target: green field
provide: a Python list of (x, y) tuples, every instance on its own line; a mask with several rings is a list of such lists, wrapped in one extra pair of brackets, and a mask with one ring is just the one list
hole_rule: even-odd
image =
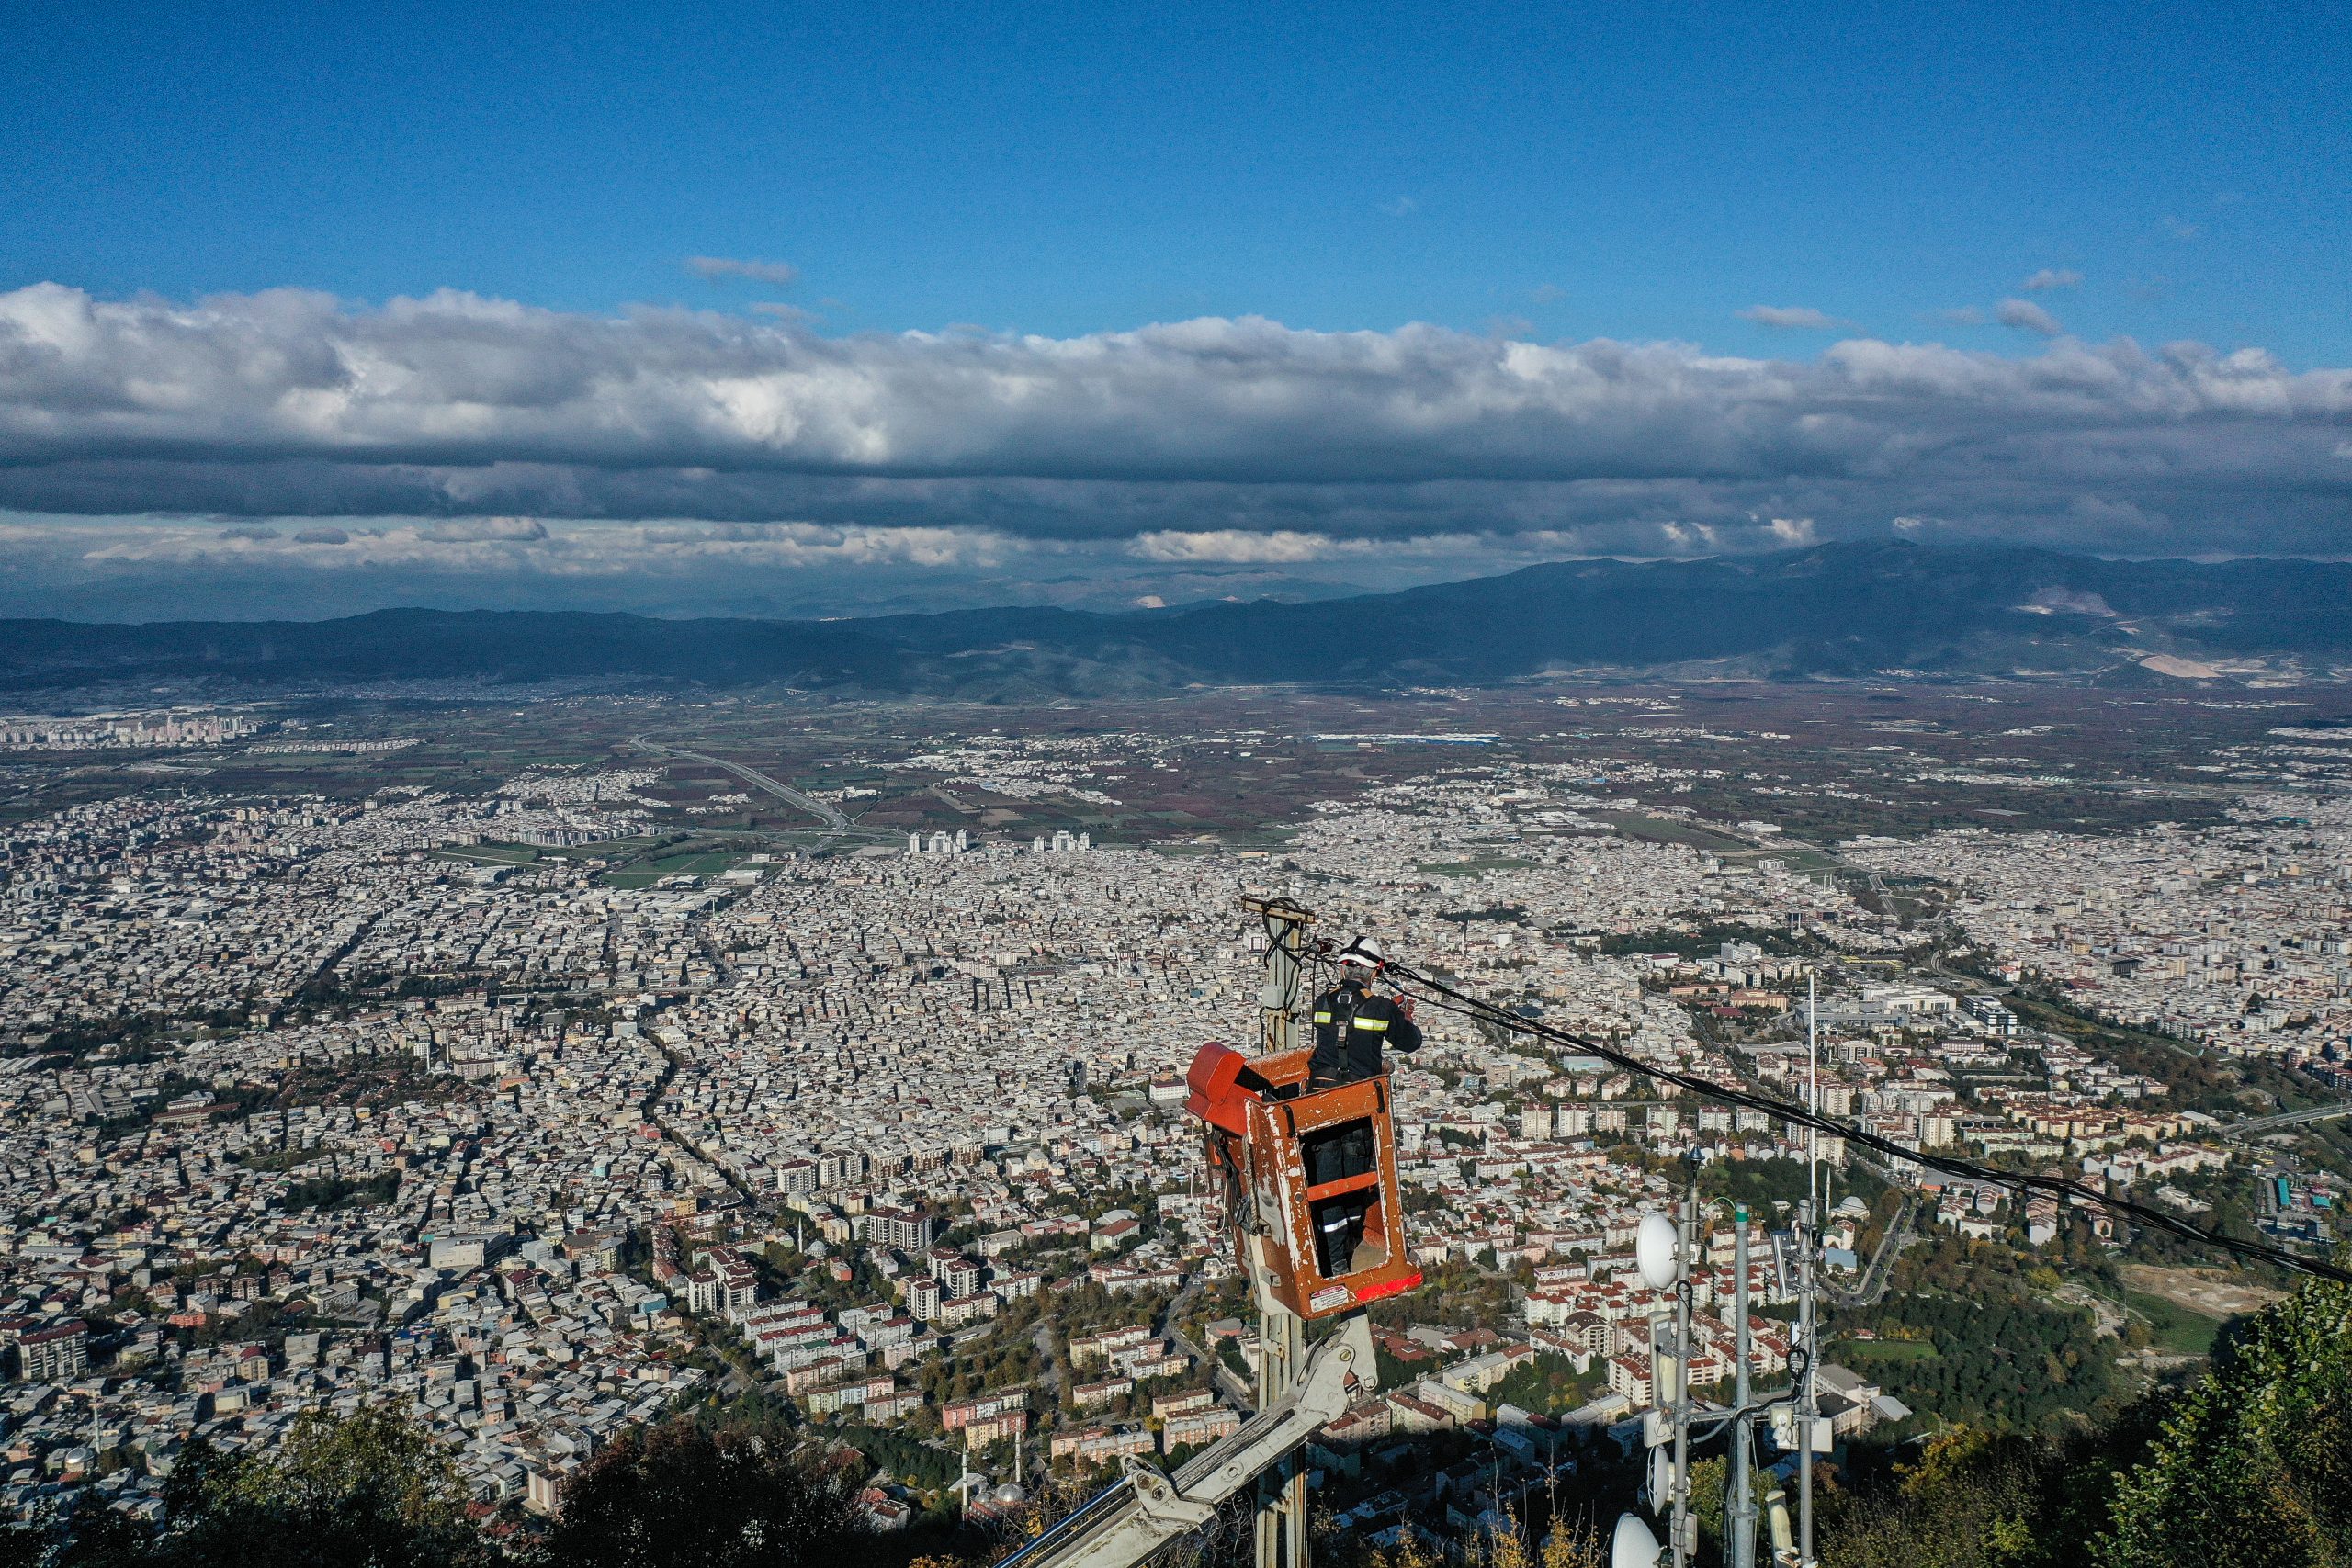
[(1838, 861), (1815, 850), (1792, 842), (1780, 854), (1787, 869), (1793, 874), (1805, 874), (1818, 873), (1834, 874), (1841, 868)]
[(651, 869), (662, 875), (716, 875), (731, 868), (740, 856), (729, 853), (701, 852), (663, 858), (650, 863)]
[(1618, 833), (1636, 840), (1681, 845), (1721, 852), (1756, 852), (1756, 844), (1680, 821), (1629, 813), (1596, 813), (1600, 819), (1608, 821)]
[(2163, 1297), (2127, 1290), (2122, 1298), (2125, 1305), (2149, 1324), (2156, 1348), (2177, 1354), (2209, 1355), (2222, 1322)]
[(1936, 1359), (1939, 1353), (1932, 1343), (1917, 1340), (1849, 1340), (1838, 1342), (1834, 1353), (1844, 1359), (1857, 1362), (1904, 1363)]
[(551, 855), (571, 860), (587, 860), (594, 859), (615, 860), (626, 858), (650, 848), (660, 840), (650, 836), (594, 842), (548, 852)]

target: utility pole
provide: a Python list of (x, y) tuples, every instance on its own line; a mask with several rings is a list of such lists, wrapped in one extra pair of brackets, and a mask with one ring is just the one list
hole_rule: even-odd
[[(1817, 1360), (1816, 1260), (1821, 1197), (1818, 1188), (1819, 1133), (1817, 1124), (1808, 1128), (1808, 1197), (1799, 1209), (1797, 1238), (1801, 1258), (1800, 1341), (1804, 1359), (1797, 1393), (1799, 1483), (1798, 1568), (1814, 1568), (1812, 1447), (1816, 1412), (1815, 1371)], [(1808, 1066), (1808, 1111), (1819, 1117), (1819, 1094), (1817, 1040), (1817, 967), (1809, 967), (1807, 1028)]]
[(1731, 1491), (1726, 1512), (1726, 1568), (1754, 1568), (1757, 1504), (1754, 1476), (1753, 1427), (1748, 1409), (1751, 1401), (1748, 1260), (1748, 1213), (1744, 1202), (1735, 1208), (1735, 1325), (1736, 1367), (1734, 1438)]
[[(1313, 920), (1309, 912), (1286, 899), (1245, 897), (1242, 904), (1264, 920), (1268, 941), (1260, 1000), (1261, 1053), (1273, 1054), (1297, 1049), (1297, 1016), (1304, 1002), (1304, 930)], [(1266, 1471), (1258, 1483), (1254, 1533), (1254, 1568), (1309, 1568), (1305, 1472), (1295, 1453)], [(1258, 1407), (1266, 1410), (1291, 1390), (1299, 1376), (1306, 1357), (1303, 1321), (1275, 1299), (1253, 1242), (1249, 1257), (1261, 1322), (1256, 1370)], [(1253, 1201), (1246, 1191), (1241, 1201)]]
[(1799, 1203), (1795, 1234), (1800, 1272), (1800, 1315), (1798, 1342), (1804, 1361), (1797, 1382), (1795, 1403), (1799, 1491), (1797, 1568), (1813, 1568), (1812, 1450), (1815, 1416), (1814, 1397), (1814, 1364), (1815, 1334), (1815, 1224), (1811, 1200)]
[(1673, 1568), (1684, 1568), (1695, 1559), (1695, 1521), (1690, 1508), (1690, 1430), (1692, 1414), (1690, 1348), (1693, 1284), (1691, 1274), (1697, 1246), (1697, 1162), (1694, 1155), (1690, 1165), (1680, 1231), (1679, 1276), (1675, 1285), (1677, 1299), (1676, 1382), (1674, 1416), (1671, 1548)]

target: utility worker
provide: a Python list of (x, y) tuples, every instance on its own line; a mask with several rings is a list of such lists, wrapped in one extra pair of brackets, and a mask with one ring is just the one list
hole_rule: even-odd
[[(1383, 1046), (1408, 1053), (1419, 1048), (1423, 1037), (1401, 998), (1372, 989), (1385, 963), (1376, 941), (1359, 936), (1340, 953), (1340, 979), (1314, 1002), (1315, 1040), (1306, 1090), (1310, 1093), (1379, 1077), (1384, 1073)], [(1329, 1279), (1351, 1272), (1375, 1193), (1358, 1191), (1322, 1200), (1310, 1212), (1321, 1271)], [(1369, 1119), (1325, 1130), (1306, 1140), (1304, 1151), (1310, 1183), (1317, 1185), (1371, 1172), (1375, 1167), (1375, 1134)]]
[(1315, 1043), (1310, 1061), (1309, 1090), (1375, 1077), (1383, 1071), (1383, 1046), (1411, 1053), (1422, 1043), (1422, 1035), (1400, 998), (1371, 989), (1385, 967), (1385, 956), (1374, 939), (1358, 936), (1338, 956), (1341, 978), (1315, 1001), (1313, 1011)]

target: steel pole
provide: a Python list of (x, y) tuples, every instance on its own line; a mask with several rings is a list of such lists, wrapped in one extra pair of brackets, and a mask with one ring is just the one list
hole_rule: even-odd
[(1796, 1239), (1800, 1249), (1800, 1319), (1798, 1341), (1804, 1358), (1795, 1400), (1798, 1429), (1797, 1454), (1799, 1464), (1797, 1552), (1800, 1568), (1813, 1568), (1813, 1495), (1812, 1450), (1815, 1420), (1814, 1377), (1815, 1327), (1815, 1251), (1813, 1205), (1809, 1200), (1800, 1204)]
[[(1268, 942), (1260, 1001), (1261, 1050), (1272, 1055), (1297, 1048), (1297, 1012), (1303, 1002), (1303, 933), (1312, 916), (1286, 901), (1245, 898), (1244, 905), (1266, 920)], [(1295, 1454), (1269, 1469), (1258, 1481), (1254, 1528), (1254, 1568), (1309, 1568), (1305, 1472)], [(1257, 1382), (1258, 1406), (1262, 1411), (1290, 1393), (1306, 1360), (1304, 1322), (1272, 1296), (1259, 1250), (1264, 1238), (1253, 1234), (1250, 1239), (1251, 1272), (1260, 1317)]]
[[(1294, 1455), (1268, 1470), (1259, 1480), (1255, 1529), (1256, 1568), (1308, 1568), (1304, 1472)], [(1294, 1387), (1305, 1358), (1304, 1323), (1261, 1291), (1260, 1343), (1258, 1360), (1258, 1405), (1261, 1411), (1271, 1407)]]
[(1691, 1414), (1690, 1342), (1693, 1280), (1691, 1277), (1697, 1224), (1696, 1165), (1693, 1161), (1686, 1191), (1678, 1258), (1676, 1350), (1676, 1395), (1674, 1416), (1671, 1546), (1673, 1568), (1686, 1568), (1692, 1556), (1689, 1439)]
[[(1816, 1412), (1815, 1378), (1818, 1354), (1816, 1261), (1822, 1198), (1819, 1189), (1819, 1133), (1816, 1125), (1808, 1128), (1808, 1197), (1800, 1209), (1801, 1285), (1799, 1341), (1805, 1356), (1799, 1397), (1799, 1486), (1798, 1561), (1801, 1568), (1814, 1568), (1812, 1446)], [(1807, 1032), (1808, 1063), (1808, 1110), (1817, 1117), (1820, 1110), (1817, 1041), (1817, 970), (1809, 967)]]
[(1735, 1276), (1734, 1303), (1736, 1359), (1735, 1409), (1740, 1412), (1734, 1422), (1731, 1494), (1726, 1513), (1726, 1562), (1729, 1568), (1754, 1568), (1757, 1504), (1754, 1477), (1753, 1428), (1747, 1409), (1751, 1400), (1747, 1213), (1745, 1203), (1735, 1205)]

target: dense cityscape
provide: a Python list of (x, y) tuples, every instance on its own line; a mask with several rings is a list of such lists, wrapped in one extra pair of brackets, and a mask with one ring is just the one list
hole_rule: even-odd
[(2352, 1568), (2352, 206), (2345, 7), (1387, 4), (469, 6), (439, 12), (316, 1), (284, 17), (135, 6), (15, 6), (1, 47), (0, 755), (0, 1568)]
[[(821, 766), (717, 740), (666, 758), (616, 739), (608, 761), (438, 760), (468, 710), (344, 725), (323, 755), (223, 728), (185, 774), (18, 765), (0, 884), (0, 1197), (11, 1371), (5, 1503), (155, 1516), (184, 1453), (269, 1451), (305, 1412), (395, 1404), (447, 1450), (481, 1517), (508, 1531), (559, 1511), (567, 1478), (623, 1432), (710, 1401), (752, 1401), (864, 1456), (865, 1514), (885, 1529), (967, 1503), (956, 1475), (1079, 1474), (1134, 1454), (1179, 1459), (1240, 1425), (1254, 1329), (1181, 1076), (1202, 1042), (1254, 1038), (1263, 935), (1238, 900), (1273, 892), (1555, 1030), (1717, 1083), (1809, 1103), (1896, 1145), (2059, 1172), (2320, 1257), (2341, 1237), (2352, 1004), (2352, 729), (2274, 722), (2190, 771), (2115, 785), (2139, 817), (2073, 830), (2001, 808), (1970, 825), (1838, 835), (1790, 830), (1797, 812), (1894, 787), (1894, 743), (1856, 749), (1869, 769), (1785, 769), (1790, 733), (1692, 719), (1681, 697), (1586, 695), (1384, 728), (1007, 726), (834, 748)], [(1657, 1394), (1651, 1337), (1664, 1302), (1634, 1269), (1634, 1230), (1700, 1160), (1709, 1220), (1690, 1375), (1703, 1389), (1734, 1373), (1732, 1199), (1751, 1204), (1752, 1376), (1786, 1372), (1792, 1285), (1772, 1245), (1819, 1154), (1833, 1299), (1821, 1407), (1838, 1441), (1885, 1443), (1972, 1421), (2035, 1431), (2197, 1366), (2225, 1318), (2277, 1298), (2282, 1281), (2119, 1224), (2109, 1213), (1881, 1158), (1549, 1042), (1424, 1008), (1425, 1049), (1391, 1068), (1409, 1249), (1431, 1284), (1374, 1309), (1384, 1379), (1310, 1449), (1318, 1506), (1363, 1529), (1475, 1537), (1568, 1468), (1596, 1506)], [(2049, 1339), (2057, 1382), (1984, 1375), (1996, 1337), (1926, 1310), (1956, 1269), (1999, 1275), (2014, 1323)], [(1273, 771), (1286, 818), (1210, 831), (1136, 831), (1148, 795)], [(2007, 798), (2047, 787), (2015, 757), (1969, 764)], [(694, 714), (656, 705), (611, 720), (684, 736)], [(795, 777), (817, 816), (728, 769)], [(401, 783), (374, 773), (393, 741)]]

